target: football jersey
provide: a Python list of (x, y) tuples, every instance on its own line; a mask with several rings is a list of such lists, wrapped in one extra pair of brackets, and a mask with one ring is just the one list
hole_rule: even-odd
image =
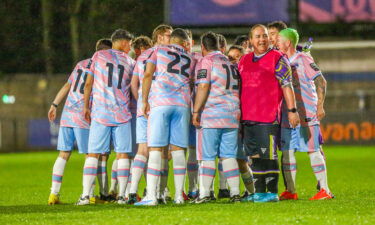
[(153, 52), (155, 48), (155, 47), (145, 50), (139, 57), (138, 57), (134, 68), (133, 75), (134, 76), (138, 76), (139, 78), (138, 100), (137, 103), (137, 117), (141, 116), (143, 115), (142, 110), (142, 84), (144, 76), (145, 69), (147, 60), (151, 55)]
[[(315, 63), (312, 57), (306, 54), (307, 53), (297, 52), (289, 59), (292, 70), (292, 82), (294, 90), (296, 100), (297, 108), (300, 118), (301, 126), (309, 126), (319, 124), (319, 120), (317, 118), (317, 106), (318, 98), (314, 81), (315, 77), (322, 75), (321, 71)], [(287, 107), (284, 101), (283, 110), (282, 127), (290, 127), (287, 114)]]
[(93, 75), (94, 79), (92, 94), (93, 98), (92, 103), (91, 116), (92, 120), (107, 126), (116, 126), (120, 124), (128, 122), (131, 118), (130, 105), (130, 84), (132, 73), (135, 63), (133, 59), (124, 52), (112, 49), (95, 52), (88, 66), (89, 73)]
[(196, 67), (196, 84), (206, 83), (210, 84), (210, 91), (205, 105), (201, 115), (201, 126), (204, 128), (239, 128), (240, 110), (239, 87), (239, 74), (236, 65), (230, 63), (229, 59), (219, 51), (210, 52), (210, 53), (201, 59)]
[(71, 85), (64, 107), (61, 118), (60, 122), (60, 126), (67, 127), (71, 127), (89, 129), (89, 123), (85, 120), (83, 111), (84, 107), (84, 90), (85, 82), (87, 77), (87, 73), (86, 68), (89, 63), (90, 59), (86, 59), (77, 63), (73, 71), (69, 77), (68, 81)]
[(149, 97), (149, 102), (151, 107), (164, 106), (177, 106), (190, 107), (191, 95), (190, 85), (193, 77), (194, 62), (191, 57), (191, 55), (184, 50), (180, 45), (170, 45), (158, 46), (147, 61), (148, 62), (155, 64), (156, 68), (153, 79), (151, 90)]

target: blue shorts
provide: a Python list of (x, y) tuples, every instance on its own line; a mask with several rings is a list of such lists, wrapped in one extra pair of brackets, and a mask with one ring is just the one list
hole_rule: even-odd
[(136, 118), (136, 143), (138, 144), (147, 143), (147, 119), (143, 116), (141, 116)]
[(189, 133), (189, 147), (194, 147), (195, 149), (196, 145), (196, 129), (194, 125), (190, 124)]
[(223, 158), (237, 158), (238, 144), (238, 128), (203, 128), (201, 129), (197, 129), (197, 160), (214, 160), (218, 157)]
[(151, 109), (148, 122), (148, 136), (148, 147), (162, 147), (166, 146), (170, 144), (184, 148), (188, 148), (189, 136), (190, 112), (190, 108), (178, 106), (158, 106)]
[(64, 151), (72, 151), (74, 147), (74, 142), (76, 141), (79, 153), (86, 154), (88, 153), (88, 151), (89, 129), (78, 128), (68, 127), (64, 127), (60, 126), (59, 130), (58, 139), (57, 150)]
[(132, 155), (133, 146), (132, 145), (132, 136), (131, 121), (125, 123), (118, 126), (106, 126), (95, 121), (92, 121), (90, 126), (89, 143), (88, 145), (89, 153), (104, 154), (110, 152), (110, 144), (112, 140), (112, 142), (115, 152), (120, 153), (127, 153)]
[(323, 142), (320, 127), (319, 125), (312, 125), (314, 126), (302, 127), (300, 126), (296, 128), (281, 128), (281, 151), (292, 150), (303, 152), (315, 152), (320, 150), (320, 147)]

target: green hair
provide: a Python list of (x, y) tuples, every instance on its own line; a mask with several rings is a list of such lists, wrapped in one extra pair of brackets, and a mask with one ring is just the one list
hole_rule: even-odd
[(281, 30), (279, 33), (279, 35), (289, 40), (290, 40), (294, 47), (295, 48), (296, 48), (299, 41), (299, 35), (297, 31), (298, 30), (296, 30), (292, 28), (288, 28)]

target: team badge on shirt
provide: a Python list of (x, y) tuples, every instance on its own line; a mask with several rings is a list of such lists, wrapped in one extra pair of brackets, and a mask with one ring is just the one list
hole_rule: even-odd
[(317, 65), (316, 63), (311, 63), (310, 66), (313, 70), (318, 71), (320, 71), (320, 69)]
[(198, 71), (197, 79), (202, 79), (207, 78), (207, 69), (202, 69)]

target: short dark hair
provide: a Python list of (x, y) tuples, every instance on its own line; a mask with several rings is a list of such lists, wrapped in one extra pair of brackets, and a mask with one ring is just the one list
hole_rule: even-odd
[(169, 25), (163, 24), (158, 25), (153, 31), (152, 36), (152, 41), (155, 43), (157, 43), (157, 39), (158, 35), (162, 35), (163, 34), (168, 30), (173, 30), (173, 28)]
[(187, 33), (184, 29), (180, 28), (176, 28), (176, 30), (175, 28), (171, 34), (171, 39), (173, 38), (177, 38), (183, 41), (189, 41), (190, 38), (189, 37)]
[(223, 47), (227, 46), (227, 42), (225, 37), (221, 34), (216, 34), (218, 38), (219, 43), (219, 47), (221, 48), (225, 48)]
[(262, 24), (257, 24), (255, 25), (250, 28), (249, 35), (249, 39), (252, 39), (252, 35), (254, 30), (259, 27), (260, 27), (266, 30), (267, 31), (268, 31), (267, 27)]
[(243, 47), (239, 45), (233, 45), (229, 48), (228, 52), (235, 49), (240, 51), (243, 55), (245, 51)]
[(104, 39), (99, 39), (96, 43), (96, 51), (105, 50), (103, 49), (108, 49), (112, 48), (112, 42), (111, 40), (107, 38), (102, 38)]
[(272, 28), (276, 28), (279, 32), (280, 31), (287, 28), (287, 25), (282, 21), (274, 21), (268, 24), (267, 25), (268, 29)]
[(143, 48), (147, 49), (153, 46), (152, 41), (149, 37), (141, 35), (141, 36), (138, 37), (134, 39), (133, 43), (132, 41), (132, 46), (134, 49), (138, 49)]
[(240, 35), (236, 37), (234, 41), (234, 44), (232, 45), (242, 46), (242, 44), (246, 41), (248, 41), (248, 36), (246, 35)]
[(214, 33), (210, 31), (205, 33), (201, 36), (201, 43), (207, 51), (215, 51), (219, 49), (219, 40), (217, 34)]
[(117, 29), (116, 32), (115, 30), (111, 36), (112, 43), (117, 41), (120, 40), (129, 40), (129, 41), (133, 39), (134, 38), (133, 33), (132, 35), (129, 31), (122, 29)]

